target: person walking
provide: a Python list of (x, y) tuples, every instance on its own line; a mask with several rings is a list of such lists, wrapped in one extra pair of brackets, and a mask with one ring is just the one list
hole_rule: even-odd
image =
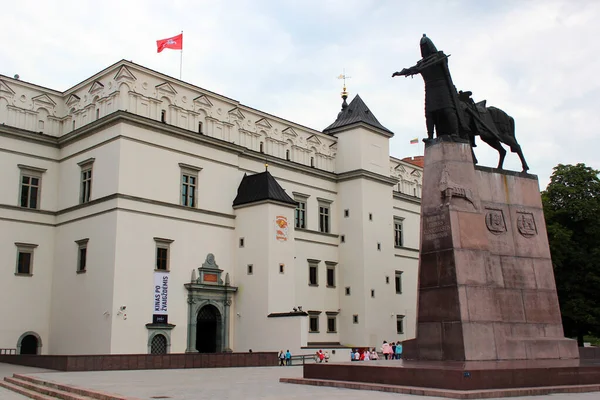
[(374, 347), (371, 354), (371, 360), (378, 360), (378, 354), (375, 347)]
[(288, 349), (285, 354), (286, 365), (289, 366), (291, 366), (291, 354), (289, 350), (290, 349)]
[(387, 361), (388, 359), (388, 358), (391, 353), (391, 348), (389, 344), (384, 340), (382, 345), (381, 350), (384, 355), (384, 357)]
[(395, 353), (396, 355), (396, 359), (401, 359), (402, 357), (402, 351), (403, 349), (402, 342), (399, 341), (398, 343), (397, 341)]
[(279, 358), (280, 362), (279, 365), (281, 366), (285, 366), (285, 354), (282, 349), (279, 354)]

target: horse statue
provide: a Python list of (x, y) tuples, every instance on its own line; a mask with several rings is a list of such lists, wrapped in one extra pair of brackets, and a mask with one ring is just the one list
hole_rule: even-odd
[[(498, 168), (502, 169), (504, 160), (507, 152), (502, 145), (503, 143), (509, 146), (511, 151), (518, 154), (522, 165), (522, 172), (527, 172), (529, 168), (526, 162), (520, 146), (517, 141), (515, 135), (515, 126), (514, 119), (502, 110), (491, 106), (486, 108), (486, 100), (477, 103), (471, 98), (472, 92), (468, 91), (464, 92), (460, 91), (458, 95), (463, 113), (467, 122), (466, 131), (461, 136), (468, 136), (472, 148), (476, 147), (475, 140), (475, 136), (479, 135), (482, 140), (493, 148), (497, 150), (499, 154), (499, 159)], [(477, 160), (473, 152), (473, 159), (476, 164)]]

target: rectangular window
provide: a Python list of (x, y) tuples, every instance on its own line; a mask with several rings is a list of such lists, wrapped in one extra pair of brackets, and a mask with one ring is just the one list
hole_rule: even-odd
[(336, 317), (334, 316), (328, 316), (327, 319), (327, 332), (330, 333), (336, 333)]
[(239, 247), (242, 248), (244, 247), (245, 243), (245, 239), (243, 238), (239, 238)]
[(180, 203), (182, 206), (194, 208), (197, 207), (197, 187), (198, 173), (202, 168), (193, 166), (187, 164), (179, 163), (181, 170), (181, 196)]
[(395, 289), (397, 294), (401, 294), (402, 292), (402, 276), (403, 272), (401, 271), (396, 271), (395, 274)]
[(282, 275), (284, 272), (284, 266), (285, 268), (284, 264), (279, 264), (279, 271)]
[(327, 287), (331, 287), (334, 288), (335, 286), (335, 265), (327, 265)]
[(399, 334), (403, 334), (404, 332), (404, 325), (403, 323), (405, 315), (397, 315), (396, 318), (396, 325), (397, 333)]
[(373, 214), (371, 213), (369, 213), (369, 221), (372, 221), (373, 219)]
[(155, 270), (162, 271), (169, 271), (170, 265), (170, 244), (174, 241), (169, 239), (158, 238), (154, 238), (156, 245), (156, 257)]
[(21, 182), (21, 191), (20, 206), (22, 207), (36, 209), (38, 208), (39, 198), (40, 179), (32, 176), (22, 175)]
[(389, 284), (390, 282), (390, 277), (388, 276), (385, 277), (386, 284)]
[(80, 203), (86, 203), (90, 201), (91, 197), (92, 174), (92, 169), (90, 168), (88, 169), (82, 170), (81, 175), (81, 198)]
[(314, 333), (320, 332), (319, 331), (319, 316), (317, 315), (310, 315), (309, 318), (309, 332)]
[(345, 235), (341, 235), (340, 238), (341, 243), (345, 243)]
[(374, 298), (375, 296), (375, 290), (373, 289), (371, 289), (371, 297)]
[(381, 243), (377, 243), (377, 250), (380, 251), (381, 251)]
[(350, 295), (351, 293), (351, 288), (349, 287), (345, 287), (345, 295)]
[(197, 180), (196, 176), (184, 173), (182, 176), (181, 204), (181, 205), (189, 207), (195, 207), (196, 203), (196, 180)]
[(85, 239), (79, 240), (75, 242), (78, 247), (77, 260), (77, 264), (76, 273), (82, 273), (86, 272), (87, 258), (87, 246), (89, 239)]
[(16, 262), (15, 275), (22, 275), (31, 276), (33, 273), (33, 251), (38, 246), (34, 244), (20, 243), (15, 243), (17, 250), (17, 258)]
[(330, 218), (329, 220), (330, 212), (330, 208), (328, 204), (320, 204), (319, 207), (319, 231), (325, 233), (329, 233), (330, 231)]
[(297, 206), (295, 210), (295, 227), (305, 229), (306, 227), (306, 199), (302, 199), (300, 200), (296, 199), (297, 203)]
[(19, 206), (24, 208), (39, 209), (40, 205), (41, 177), (46, 170), (41, 168), (25, 166), (26, 165), (17, 164), (21, 171)]
[(358, 315), (353, 315), (353, 322), (354, 324), (358, 324)]
[(403, 245), (403, 226), (403, 222), (401, 219), (395, 218), (394, 221), (394, 244), (396, 248), (404, 246)]
[(344, 217), (347, 217), (345, 218), (349, 217), (349, 209), (345, 209), (344, 212)]
[(309, 285), (316, 286), (318, 286), (318, 263), (309, 263)]
[(247, 273), (248, 275), (252, 275), (253, 273), (253, 266), (252, 264), (248, 264), (247, 267)]
[(20, 274), (31, 274), (31, 265), (32, 253), (28, 251), (19, 251), (18, 254), (18, 258), (17, 273)]
[(93, 168), (94, 158), (91, 158), (77, 164), (81, 167), (80, 201), (80, 204), (88, 203), (91, 199), (92, 184)]

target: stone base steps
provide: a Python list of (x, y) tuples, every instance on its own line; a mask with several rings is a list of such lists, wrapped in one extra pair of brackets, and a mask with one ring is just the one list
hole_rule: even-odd
[(583, 393), (600, 391), (600, 384), (588, 385), (557, 386), (526, 388), (503, 389), (471, 390), (466, 391), (456, 390), (416, 387), (378, 384), (357, 382), (299, 378), (280, 378), (279, 382), (286, 383), (339, 388), (361, 390), (379, 391), (393, 393), (459, 399), (489, 399), (507, 397), (536, 396), (548, 395), (558, 393)]
[(138, 400), (133, 398), (78, 387), (46, 380), (31, 376), (18, 374), (14, 374), (13, 377), (5, 377), (4, 381), (0, 381), (0, 387), (10, 390), (35, 400), (55, 400), (57, 399), (64, 400)]

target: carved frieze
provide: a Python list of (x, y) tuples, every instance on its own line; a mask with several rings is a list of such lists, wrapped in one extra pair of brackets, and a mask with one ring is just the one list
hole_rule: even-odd
[(449, 205), (453, 197), (462, 198), (471, 203), (476, 211), (478, 208), (475, 202), (472, 189), (468, 187), (460, 185), (450, 179), (448, 168), (444, 167), (441, 175), (440, 186), (439, 186), (444, 203), (443, 205)]

